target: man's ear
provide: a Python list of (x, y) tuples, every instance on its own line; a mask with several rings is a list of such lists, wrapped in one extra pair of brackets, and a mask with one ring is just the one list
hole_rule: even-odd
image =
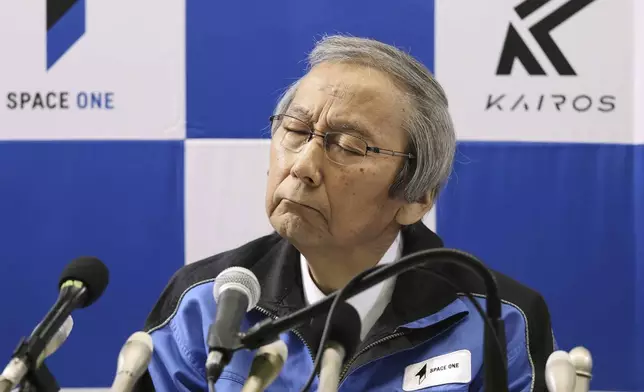
[(397, 223), (401, 225), (410, 225), (415, 223), (422, 219), (432, 207), (434, 203), (435, 195), (433, 191), (429, 191), (421, 201), (410, 203), (406, 203), (401, 206), (397, 212), (395, 218)]

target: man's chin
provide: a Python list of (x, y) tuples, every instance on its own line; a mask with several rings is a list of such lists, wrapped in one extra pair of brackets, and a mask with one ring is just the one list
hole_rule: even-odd
[(319, 242), (321, 238), (321, 233), (320, 229), (313, 226), (301, 216), (293, 213), (287, 213), (281, 214), (278, 216), (271, 216), (270, 223), (280, 236), (288, 240), (295, 245), (300, 245), (313, 244)]

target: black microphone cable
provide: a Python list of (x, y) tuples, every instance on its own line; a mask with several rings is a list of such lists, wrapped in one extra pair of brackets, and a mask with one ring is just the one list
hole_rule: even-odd
[(362, 272), (349, 281), (343, 288), (339, 290), (338, 294), (333, 301), (327, 315), (319, 345), (314, 362), (312, 371), (304, 386), (300, 392), (306, 392), (311, 386), (320, 365), (321, 357), (328, 339), (328, 337), (334, 314), (339, 303), (344, 300), (351, 288), (361, 281), (364, 276), (366, 276), (375, 270), (377, 270), (382, 267), (373, 267)]

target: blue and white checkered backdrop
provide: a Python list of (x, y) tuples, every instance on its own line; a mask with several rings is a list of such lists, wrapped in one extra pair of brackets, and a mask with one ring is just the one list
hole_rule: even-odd
[(56, 299), (58, 274), (69, 261), (81, 255), (96, 255), (110, 267), (111, 283), (98, 303), (74, 313), (75, 327), (67, 343), (47, 362), (63, 387), (107, 387), (112, 381), (118, 352), (129, 335), (139, 329), (170, 276), (185, 263), (228, 249), (271, 231), (263, 205), (268, 155), (267, 124), (275, 102), (285, 87), (305, 72), (305, 55), (323, 34), (343, 33), (376, 38), (409, 51), (433, 70), (447, 92), (459, 139), (455, 168), (445, 192), (426, 220), (444, 238), (446, 245), (472, 252), (497, 269), (542, 292), (550, 307), (557, 341), (563, 349), (586, 345), (595, 357), (593, 389), (644, 391), (644, 56), (644, 3), (640, 0), (440, 0), (194, 1), (176, 0), (25, 0), (0, 2), (0, 295), (3, 304), (0, 328), (0, 360), (8, 360), (20, 337), (29, 333)]

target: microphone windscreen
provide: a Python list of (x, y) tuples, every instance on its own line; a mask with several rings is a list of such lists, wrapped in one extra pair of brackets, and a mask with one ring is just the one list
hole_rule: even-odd
[(575, 370), (570, 357), (568, 353), (562, 350), (555, 351), (548, 357), (545, 370), (546, 384), (549, 392), (569, 392), (574, 391), (576, 380)]
[(569, 354), (572, 362), (578, 374), (588, 377), (591, 377), (593, 364), (591, 355), (589, 350), (581, 346), (579, 346), (572, 349)]
[(74, 280), (82, 282), (86, 288), (88, 294), (85, 298), (84, 303), (80, 304), (80, 307), (85, 307), (90, 305), (96, 301), (102, 294), (109, 283), (109, 271), (102, 261), (95, 257), (89, 257), (80, 257), (75, 259), (66, 266), (61, 275), (59, 281), (59, 287), (63, 285), (66, 281)]
[[(327, 342), (334, 341), (342, 345), (346, 353), (344, 358), (350, 358), (352, 357), (361, 341), (360, 339), (361, 331), (361, 322), (360, 317), (355, 308), (345, 301), (339, 303), (334, 312), (331, 322)], [(322, 335), (327, 315), (323, 315), (315, 319), (312, 325), (318, 337)]]

